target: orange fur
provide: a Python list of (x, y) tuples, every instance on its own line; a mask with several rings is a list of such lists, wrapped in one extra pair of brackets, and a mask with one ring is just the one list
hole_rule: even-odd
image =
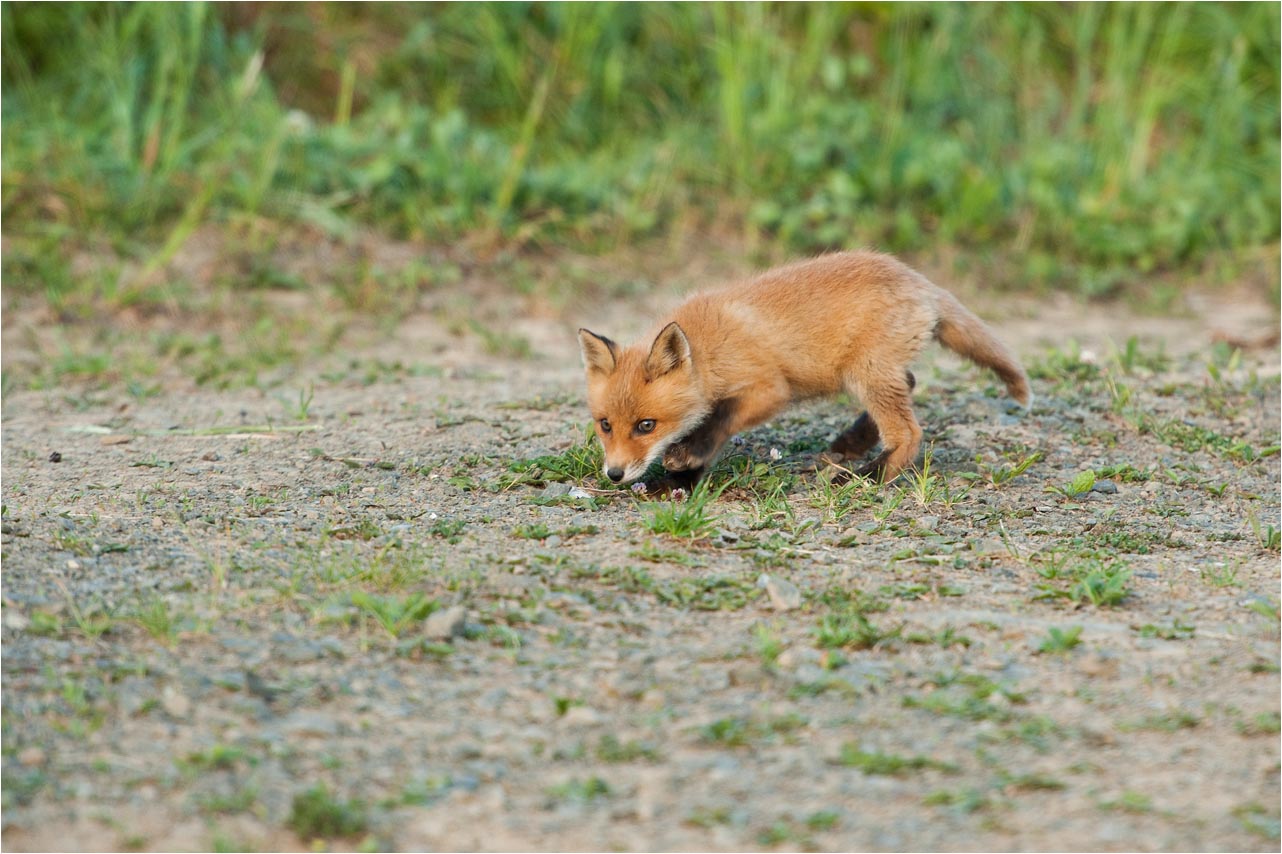
[(930, 338), (996, 372), (1013, 398), (1027, 407), (1032, 402), (1028, 381), (1018, 361), (984, 324), (948, 293), (891, 256), (870, 252), (833, 253), (772, 270), (746, 282), (690, 296), (643, 343), (624, 348), (583, 328), (579, 332), (588, 385), (588, 403), (605, 451), (605, 471), (615, 481), (635, 481), (660, 455), (669, 471), (689, 472), (696, 481), (731, 436), (767, 420), (795, 401), (847, 391), (859, 398), (868, 412), (834, 442), (832, 450), (852, 456), (864, 453), (880, 438), (885, 451), (858, 473), (890, 480), (915, 461), (922, 435), (912, 409), (910, 395), (914, 380), (907, 368)]

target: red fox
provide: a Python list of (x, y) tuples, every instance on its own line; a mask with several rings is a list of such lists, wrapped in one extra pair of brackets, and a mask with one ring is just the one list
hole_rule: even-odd
[(679, 485), (694, 486), (733, 435), (766, 421), (792, 402), (846, 391), (859, 399), (866, 411), (832, 442), (830, 453), (841, 460), (859, 459), (881, 440), (883, 451), (854, 474), (889, 482), (915, 461), (923, 437), (909, 398), (916, 381), (908, 366), (930, 338), (997, 374), (1012, 397), (1027, 409), (1033, 397), (1022, 365), (983, 323), (950, 294), (890, 255), (861, 251), (829, 254), (769, 271), (747, 282), (691, 296), (644, 341), (626, 348), (585, 329), (579, 329), (591, 414), (604, 449), (604, 472), (613, 483), (636, 481), (658, 458)]

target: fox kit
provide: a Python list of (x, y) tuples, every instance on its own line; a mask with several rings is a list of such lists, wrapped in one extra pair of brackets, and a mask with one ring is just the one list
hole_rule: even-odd
[(615, 483), (635, 481), (659, 458), (677, 483), (693, 486), (732, 436), (767, 420), (795, 401), (846, 391), (859, 399), (866, 410), (831, 445), (831, 455), (848, 460), (860, 458), (880, 440), (883, 451), (854, 473), (888, 482), (914, 462), (923, 437), (909, 398), (916, 381), (907, 368), (930, 338), (996, 373), (1014, 399), (1027, 408), (1032, 401), (1027, 377), (1019, 362), (986, 325), (948, 293), (891, 256), (870, 252), (845, 252), (826, 255), (769, 271), (747, 282), (691, 296), (640, 343), (626, 348), (583, 328), (579, 334), (588, 387), (588, 404), (604, 449), (604, 473)]

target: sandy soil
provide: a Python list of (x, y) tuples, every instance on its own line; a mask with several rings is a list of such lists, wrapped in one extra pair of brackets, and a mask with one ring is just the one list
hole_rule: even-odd
[[(852, 416), (840, 401), (809, 404), (747, 435), (712, 476), (726, 491), (706, 509), (709, 524), (693, 539), (654, 531), (658, 507), (585, 476), (563, 482), (543, 457), (572, 460), (587, 422), (573, 328), (582, 324), (627, 338), (701, 272), (689, 269), (591, 299), (507, 298), (484, 276), (427, 290), (393, 326), (349, 328), (336, 348), (264, 368), (258, 382), (197, 383), (190, 363), (165, 356), (142, 390), (113, 374), (36, 383), (56, 341), (88, 336), (83, 324), (56, 329), (31, 305), (6, 310), (3, 427), (3, 845), (6, 850), (442, 849), (447, 850), (1277, 850), (1279, 808), (1279, 396), (1276, 309), (1238, 294), (1190, 298), (1185, 316), (1156, 318), (1061, 300), (971, 300), (1031, 366), (1039, 403), (1026, 417), (1008, 414), (992, 378), (932, 349), (919, 367), (917, 397), (931, 450), (931, 475), (875, 490), (835, 491), (814, 471), (816, 452)], [(329, 319), (295, 294), (264, 296), (266, 317), (318, 329)], [(107, 325), (145, 330), (151, 321), (116, 314)], [(1002, 473), (1037, 451), (1042, 458), (1007, 482)], [(1076, 496), (1068, 485), (1089, 469), (1097, 482)], [(319, 785), (328, 796), (310, 812), (304, 794)]]

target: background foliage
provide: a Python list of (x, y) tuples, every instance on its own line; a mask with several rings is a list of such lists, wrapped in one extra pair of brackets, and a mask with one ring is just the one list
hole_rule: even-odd
[(471, 238), (525, 245), (571, 244), (594, 252), (679, 229), (728, 229), (793, 252), (863, 245), (910, 253), (944, 245), (1002, 258), (1015, 281), (1050, 283), (1092, 294), (1116, 292), (1155, 274), (1226, 280), (1247, 264), (1276, 266), (1279, 226), (1279, 7), (1275, 4), (306, 4), (3, 4), (3, 213), (5, 234), (53, 252), (93, 235), (127, 254), (171, 252), (198, 224), (243, 215), (306, 223), (340, 235), (362, 225), (426, 243)]

